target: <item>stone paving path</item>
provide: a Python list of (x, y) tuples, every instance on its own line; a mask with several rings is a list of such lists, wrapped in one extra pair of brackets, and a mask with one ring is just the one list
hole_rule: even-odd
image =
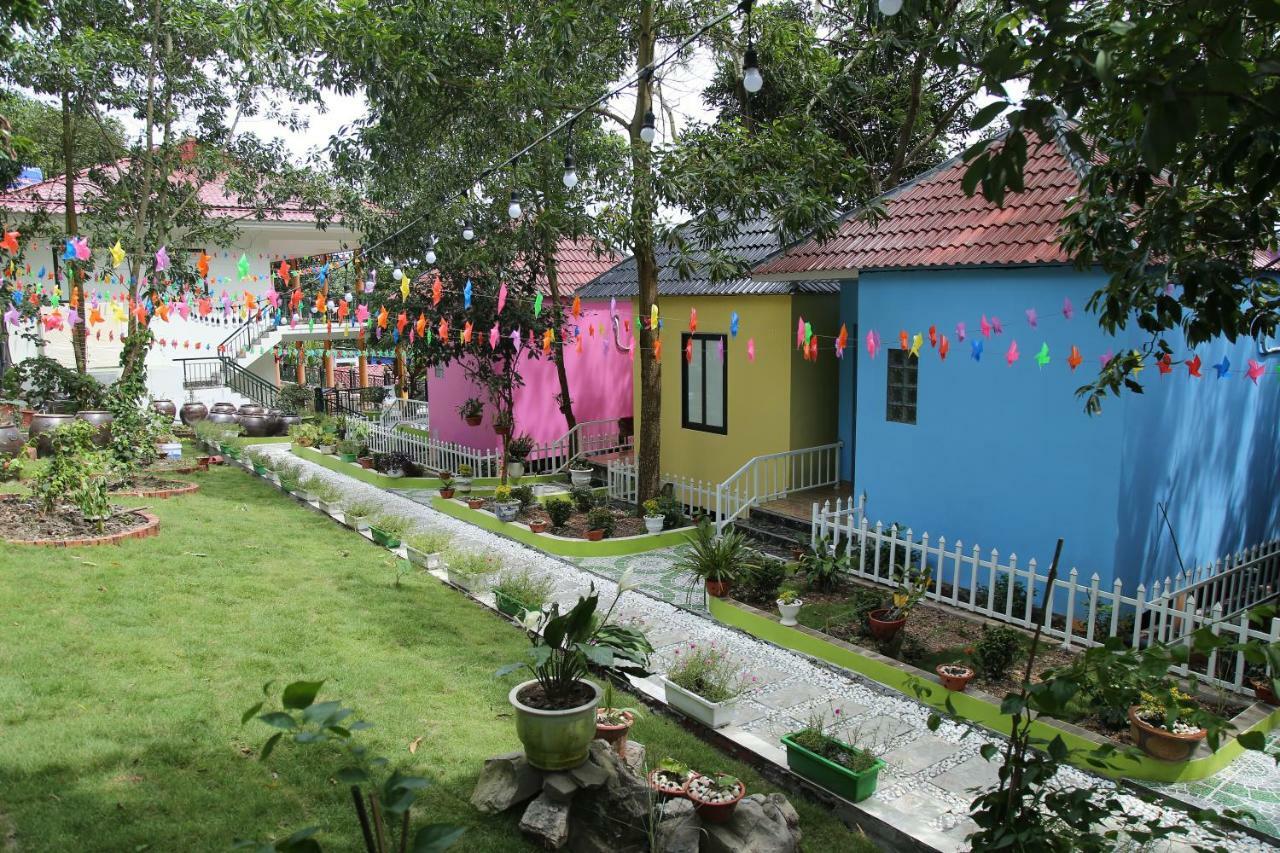
[(1274, 756), (1280, 754), (1280, 730), (1274, 730), (1267, 738), (1266, 755), (1253, 751), (1247, 751), (1222, 771), (1208, 779), (1191, 782), (1163, 784), (1152, 783), (1150, 787), (1207, 808), (1229, 808), (1247, 810), (1257, 816), (1255, 827), (1280, 839), (1280, 776)]
[[(740, 698), (735, 722), (719, 732), (763, 757), (785, 767), (785, 754), (778, 740), (783, 734), (799, 730), (812, 716), (834, 717), (836, 709), (860, 743), (876, 746), (886, 762), (876, 794), (858, 807), (941, 851), (968, 850), (963, 838), (975, 828), (967, 812), (976, 789), (996, 783), (998, 765), (986, 762), (978, 753), (984, 742), (999, 743), (993, 736), (945, 721), (935, 733), (927, 731), (928, 707), (871, 681), (749, 637), (682, 606), (685, 586), (662, 569), (670, 559), (670, 551), (599, 560), (580, 560), (578, 566), (449, 517), (408, 496), (392, 494), (292, 456), (279, 446), (263, 445), (269, 453), (288, 455), (311, 473), (336, 484), (349, 497), (378, 498), (388, 511), (414, 517), (418, 529), (450, 533), (457, 549), (487, 553), (511, 567), (526, 568), (553, 579), (557, 601), (570, 604), (593, 583), (608, 597), (615, 592), (614, 579), (631, 566), (654, 594), (626, 593), (619, 605), (619, 617), (644, 627), (657, 652), (654, 668), (663, 672), (678, 651), (692, 644), (713, 644), (725, 650), (750, 679), (750, 686)], [(1057, 776), (1057, 783), (1115, 794), (1127, 812), (1179, 824), (1191, 824), (1177, 807), (1146, 803), (1109, 781), (1068, 766)], [(1230, 849), (1244, 851), (1280, 850), (1280, 848), (1240, 834), (1229, 840)], [(659, 699), (664, 694), (657, 676), (635, 682), (636, 687)], [(1192, 825), (1188, 839), (1206, 843), (1210, 838)], [(1209, 797), (1214, 791), (1177, 790), (1169, 793)], [(1161, 849), (1183, 849), (1177, 842)], [(491, 594), (480, 598), (491, 604)]]

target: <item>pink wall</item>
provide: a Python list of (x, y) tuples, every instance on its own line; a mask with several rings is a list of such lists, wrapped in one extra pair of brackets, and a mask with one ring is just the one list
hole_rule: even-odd
[[(632, 415), (632, 363), (629, 354), (620, 352), (614, 347), (607, 302), (583, 302), (583, 317), (578, 321), (583, 337), (581, 354), (572, 345), (565, 353), (566, 368), (576, 415), (579, 421), (617, 418)], [(461, 364), (451, 364), (444, 368), (444, 378), (437, 378), (434, 368), (428, 373), (428, 394), (432, 435), (438, 439), (483, 449), (500, 446), (492, 429), (492, 413), (487, 402), (484, 420), (480, 426), (470, 427), (461, 419), (457, 409), (469, 396), (484, 397), (467, 379)], [(515, 406), (515, 433), (529, 433), (536, 442), (551, 441), (563, 435), (568, 427), (554, 400), (560, 388), (553, 362), (547, 357), (521, 359), (520, 368), (526, 384), (517, 391)], [(604, 344), (598, 332), (602, 323), (605, 329)], [(589, 327), (596, 329), (595, 336), (586, 334)]]

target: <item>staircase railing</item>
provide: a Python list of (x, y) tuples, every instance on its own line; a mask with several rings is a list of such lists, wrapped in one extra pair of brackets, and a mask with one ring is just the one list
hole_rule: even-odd
[(789, 493), (839, 484), (839, 461), (842, 441), (826, 445), (786, 451), (753, 457), (717, 487), (715, 513), (717, 532), (722, 531), (737, 518), (759, 503), (783, 497)]
[(426, 401), (403, 399), (396, 397), (388, 404), (384, 404), (380, 417), (381, 424), (392, 428), (402, 422), (424, 430), (429, 430), (429, 407)]
[(274, 314), (260, 310), (255, 311), (238, 327), (227, 336), (218, 346), (217, 352), (221, 355), (233, 358), (239, 357), (240, 353), (246, 353), (266, 334), (275, 328)]
[(211, 356), (209, 357), (178, 359), (173, 360), (182, 364), (183, 376), (183, 389), (188, 390), (218, 388), (225, 387), (222, 368), (222, 359)]
[(221, 358), (225, 385), (234, 392), (268, 408), (277, 407), (279, 400), (279, 388), (271, 382), (241, 367), (232, 359), (225, 356)]
[(535, 474), (548, 474), (562, 472), (575, 458), (582, 457), (588, 461), (597, 460), (603, 463), (619, 457), (629, 457), (632, 453), (632, 437), (621, 432), (618, 419), (598, 419), (578, 423), (562, 436), (549, 442), (534, 445), (525, 462), (526, 470)]
[(378, 386), (345, 388), (347, 387), (316, 388), (316, 409), (327, 414), (363, 418), (367, 415), (379, 413), (388, 392), (388, 386)]

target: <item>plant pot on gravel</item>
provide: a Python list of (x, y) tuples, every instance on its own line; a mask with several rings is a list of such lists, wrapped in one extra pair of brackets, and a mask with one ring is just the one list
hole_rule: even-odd
[(936, 665), (935, 671), (939, 677), (944, 688), (950, 691), (964, 692), (968, 683), (974, 678), (976, 673), (972, 668), (959, 664), (944, 664)]
[(746, 791), (744, 783), (736, 777), (718, 773), (713, 776), (696, 774), (689, 779), (685, 789), (686, 795), (694, 804), (697, 814), (705, 823), (726, 823), (731, 819), (738, 803), (745, 795)]
[(516, 713), (516, 731), (531, 765), (542, 770), (557, 771), (578, 766), (587, 759), (589, 745), (596, 732), (595, 711), (601, 696), (600, 688), (586, 680), (589, 662), (613, 671), (645, 677), (652, 648), (641, 631), (609, 622), (615, 606), (627, 584), (620, 582), (616, 596), (604, 616), (597, 619), (598, 593), (594, 588), (563, 615), (557, 602), (545, 613), (531, 614), (526, 625), (531, 646), (526, 660), (503, 667), (498, 674), (503, 676), (524, 668), (536, 677), (513, 687), (508, 697)]

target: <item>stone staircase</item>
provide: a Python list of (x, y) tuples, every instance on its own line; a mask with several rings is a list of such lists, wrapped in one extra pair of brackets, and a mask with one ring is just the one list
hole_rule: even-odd
[(758, 549), (773, 556), (788, 560), (795, 559), (795, 548), (808, 549), (810, 540), (811, 524), (809, 520), (802, 520), (786, 514), (759, 507), (753, 507), (746, 516), (734, 520), (734, 528), (748, 537)]

